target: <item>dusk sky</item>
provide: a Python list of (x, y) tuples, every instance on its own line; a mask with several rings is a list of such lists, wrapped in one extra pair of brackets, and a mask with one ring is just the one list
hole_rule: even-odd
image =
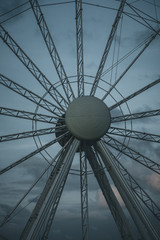
[[(101, 99), (111, 84), (115, 82), (142, 49), (144, 45), (144, 40), (160, 27), (160, 0), (126, 0), (141, 16), (145, 17), (145, 22), (139, 17), (134, 17), (136, 13), (126, 4), (103, 71), (102, 78), (95, 96)], [(30, 9), (19, 15), (22, 11), (30, 7), (29, 1), (21, 0), (0, 1), (0, 22), (5, 29), (46, 76), (64, 96), (63, 90), (59, 83), (59, 79), (43, 39), (32, 10)], [(98, 67), (120, 3), (118, 0), (88, 0), (83, 3), (83, 39), (85, 86), (85, 95), (89, 95)], [(76, 77), (77, 73), (76, 42), (75, 7), (74, 1), (38, 0), (50, 31), (75, 95), (77, 95)], [(12, 209), (32, 184), (40, 175), (47, 166), (53, 156), (57, 154), (61, 147), (57, 142), (41, 154), (35, 156), (0, 176), (0, 223)], [(111, 91), (111, 95), (105, 99), (105, 103), (109, 107), (150, 83), (160, 78), (160, 33), (138, 59), (135, 63), (116, 86), (116, 90)], [(81, 239), (80, 178), (76, 175), (69, 174), (48, 239), (64, 240)], [(96, 240), (121, 240), (119, 232), (94, 175), (93, 172), (88, 175), (89, 203), (89, 239)], [(49, 101), (53, 101), (45, 90), (19, 60), (0, 37), (0, 74), (12, 80)], [(0, 229), (0, 239), (14, 240), (18, 239), (25, 225), (50, 173), (50, 169), (43, 177), (21, 204), (10, 221)], [(37, 138), (28, 138), (12, 141), (0, 143), (0, 169), (4, 168), (43, 145), (55, 138), (55, 133)], [(123, 154), (119, 156), (116, 150), (109, 148), (125, 167), (152, 198), (160, 208), (160, 175), (146, 168)], [(149, 89), (128, 101), (128, 106), (124, 104), (110, 112), (112, 117), (124, 114), (155, 110), (160, 108), (160, 83)], [(0, 84), (0, 107), (9, 108), (51, 115), (51, 113), (41, 107), (37, 108), (35, 104)], [(0, 136), (27, 131), (31, 131), (37, 127), (37, 129), (50, 128), (52, 124), (38, 122), (36, 127), (32, 121), (0, 115)], [(160, 115), (150, 118), (145, 118), (119, 123), (111, 125), (129, 129), (160, 135)], [(129, 140), (114, 136), (115, 138), (156, 162), (160, 164), (160, 144), (134, 139)], [(108, 175), (113, 190), (131, 225), (133, 224), (126, 208), (112, 180)], [(79, 169), (79, 157), (77, 152), (73, 162), (72, 169)], [(158, 229), (158, 225), (156, 220), (151, 215), (151, 220)], [(120, 61), (119, 65), (110, 70), (116, 61)], [(11, 12), (9, 11), (24, 3), (27, 3)], [(58, 2), (64, 4), (54, 4)], [(90, 167), (88, 162), (89, 172)]]

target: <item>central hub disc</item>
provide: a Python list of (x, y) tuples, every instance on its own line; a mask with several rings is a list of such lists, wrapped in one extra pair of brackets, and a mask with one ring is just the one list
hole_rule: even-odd
[(67, 127), (72, 134), (77, 138), (81, 140), (97, 140), (105, 134), (110, 126), (110, 113), (108, 108), (103, 101), (95, 97), (89, 96), (84, 96), (74, 100), (69, 106), (66, 112), (65, 119), (65, 120)]

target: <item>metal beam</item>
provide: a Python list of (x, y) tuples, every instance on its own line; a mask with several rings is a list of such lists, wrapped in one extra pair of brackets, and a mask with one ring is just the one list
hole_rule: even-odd
[(53, 125), (57, 123), (57, 119), (61, 118), (59, 117), (53, 116), (44, 114), (36, 113), (25, 111), (20, 110), (16, 109), (8, 108), (4, 107), (0, 107), (0, 115), (2, 115), (12, 117), (23, 119), (34, 121), (42, 122), (47, 123), (53, 124)]
[(160, 115), (160, 109), (156, 109), (156, 110), (147, 111), (128, 114), (120, 116), (112, 117), (111, 118), (111, 123), (119, 122), (124, 121), (133, 120), (141, 118), (151, 117)]
[(40, 6), (37, 0), (31, 0), (29, 1), (33, 11), (36, 19), (44, 40), (47, 47), (53, 63), (54, 65), (60, 80), (62, 86), (68, 101), (70, 102), (75, 98), (74, 93), (71, 86), (65, 71), (62, 63), (55, 45), (53, 39), (51, 35), (48, 27), (43, 14), (41, 10)]
[(58, 132), (60, 132), (64, 127), (65, 129), (65, 125), (61, 126), (58, 126), (50, 128), (41, 129), (29, 131), (16, 133), (14, 134), (0, 136), (0, 142), (10, 141), (17, 140), (25, 138), (33, 137), (43, 135), (52, 134)]
[[(82, 240), (88, 240), (89, 238), (89, 228), (88, 211), (88, 185), (87, 168), (87, 164), (86, 153), (81, 151), (83, 150), (81, 148), (80, 151), (80, 180), (81, 198), (81, 211), (82, 229)], [(85, 152), (86, 150), (86, 146), (84, 142), (83, 147)]]
[(19, 59), (24, 65), (32, 74), (35, 78), (43, 87), (50, 95), (55, 101), (58, 104), (60, 109), (64, 111), (64, 107), (62, 106), (67, 106), (68, 104), (66, 100), (64, 98), (59, 92), (47, 78), (40, 70), (35, 64), (27, 55), (22, 49), (16, 42), (9, 34), (4, 28), (1, 24), (0, 27), (0, 36), (4, 42), (13, 52)]
[(41, 147), (30, 153), (24, 157), (23, 157), (17, 161), (10, 165), (0, 170), (0, 175), (10, 170), (16, 166), (27, 160), (35, 155), (40, 152), (52, 145), (57, 142), (61, 139), (66, 135), (69, 133), (67, 132), (63, 134), (59, 137), (58, 137), (55, 139), (46, 144)]
[(160, 135), (153, 134), (144, 132), (138, 131), (127, 129), (115, 127), (110, 127), (109, 131), (108, 129), (108, 134), (120, 136), (125, 137), (134, 138), (140, 140), (148, 141), (158, 143), (160, 143)]
[(49, 169), (49, 168), (53, 167), (53, 163), (55, 166), (55, 162), (56, 160), (59, 156), (65, 149), (67, 145), (71, 142), (71, 138), (65, 145), (65, 146), (61, 148), (61, 149), (56, 155), (50, 162), (50, 163), (41, 174), (31, 186), (25, 193), (22, 197), (17, 203), (7, 216), (6, 216), (0, 225), (0, 227), (1, 227), (6, 224), (6, 223), (10, 221), (10, 218), (15, 211), (19, 206), (25, 198), (31, 191), (36, 185), (44, 175)]
[(60, 113), (56, 113), (56, 111), (54, 110), (59, 109), (61, 112), (61, 109), (57, 106), (46, 100), (41, 97), (33, 92), (29, 90), (17, 83), (12, 80), (1, 74), (0, 75), (0, 84), (1, 84), (15, 92), (27, 99), (31, 101), (37, 105), (40, 106), (45, 109), (49, 111), (53, 114), (53, 113), (58, 116), (59, 116)]
[(145, 205), (157, 219), (159, 222), (160, 220), (160, 209), (150, 196), (147, 193), (137, 182), (130, 174), (127, 170), (127, 169), (123, 167), (123, 166), (118, 159), (114, 158), (116, 159), (116, 163), (124, 177), (130, 186), (137, 196)]
[(114, 22), (112, 26), (112, 28), (109, 36), (107, 42), (102, 58), (97, 72), (96, 75), (93, 85), (91, 90), (90, 95), (94, 95), (96, 91), (98, 84), (102, 74), (104, 66), (108, 56), (110, 49), (112, 43), (115, 35), (115, 33), (117, 29), (119, 21), (120, 21), (121, 15), (123, 11), (126, 0), (122, 0), (119, 8)]
[(160, 30), (159, 30), (154, 34), (152, 34), (149, 38), (149, 40), (147, 37), (146, 43), (145, 45), (139, 53), (133, 60), (125, 70), (115, 82), (110, 88), (107, 92), (103, 97), (102, 100), (104, 100), (110, 93), (115, 87), (124, 76), (133, 65), (138, 59), (146, 49), (156, 37), (159, 34)]
[(78, 91), (78, 95), (79, 97), (83, 95), (84, 95), (84, 68), (83, 61), (84, 63), (83, 56), (83, 33), (82, 16), (82, 0), (79, 1), (77, 0), (75, 1), (76, 17), (76, 38), (77, 56), (77, 69)]
[(142, 88), (132, 94), (127, 97), (123, 99), (117, 103), (113, 105), (108, 109), (111, 110), (112, 110), (117, 107), (131, 99), (145, 91), (150, 88), (154, 86), (160, 82), (160, 78), (156, 80)]
[(122, 239), (127, 240), (135, 239), (134, 234), (131, 233), (130, 227), (127, 220), (119, 203), (117, 199), (114, 194), (107, 177), (102, 165), (100, 161), (99, 163), (98, 160), (95, 154), (91, 148), (92, 147), (88, 147), (86, 150), (87, 157), (94, 173), (98, 183), (106, 201), (107, 202), (113, 217), (116, 223), (122, 238)]
[(74, 139), (72, 143), (60, 157), (57, 162), (47, 181), (45, 186), (29, 219), (20, 237), (21, 240), (31, 240), (36, 239), (38, 233), (39, 233), (42, 226), (49, 212), (51, 207), (56, 203), (57, 197), (59, 194), (59, 192), (63, 182), (65, 181), (72, 163), (76, 150), (77, 150), (80, 143), (77, 139)]
[(113, 138), (108, 135), (107, 134), (104, 138), (104, 140), (107, 140), (107, 144), (112, 147), (118, 151), (122, 152), (124, 154), (134, 160), (148, 168), (153, 171), (159, 174), (160, 174), (160, 164), (157, 163), (145, 156), (129, 147), (117, 140)]
[[(97, 149), (104, 163), (104, 164), (108, 170), (110, 175), (112, 178), (118, 190), (121, 194), (123, 191), (124, 194), (122, 194), (121, 195), (126, 205), (128, 210), (130, 213), (132, 217), (134, 217), (134, 213), (135, 211), (138, 217), (142, 222), (146, 231), (144, 235), (144, 229), (138, 229), (142, 231), (141, 232), (143, 239), (152, 239), (157, 240), (159, 239), (159, 235), (149, 219), (144, 210), (137, 197), (125, 179), (119, 168), (116, 163), (116, 159), (115, 158), (107, 148), (104, 142), (100, 140), (100, 141), (97, 142)], [(139, 222), (135, 220), (137, 218), (133, 218), (135, 223), (138, 228)], [(121, 191), (122, 188), (122, 192)]]

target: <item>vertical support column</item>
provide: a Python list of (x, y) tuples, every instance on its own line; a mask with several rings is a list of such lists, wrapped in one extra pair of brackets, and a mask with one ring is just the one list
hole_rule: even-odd
[(82, 227), (82, 239), (84, 240), (88, 240), (89, 238), (89, 231), (88, 227), (89, 223), (88, 218), (88, 188), (87, 171), (87, 162), (86, 155), (83, 151), (82, 153), (82, 149), (80, 149), (80, 179), (81, 197), (81, 209)]
[(131, 215), (138, 229), (139, 222), (135, 216), (134, 212), (136, 212), (136, 214), (139, 218), (142, 223), (143, 223), (144, 229), (140, 228), (139, 228), (141, 235), (143, 239), (158, 240), (159, 240), (159, 236), (157, 232), (151, 223), (143, 208), (140, 203), (135, 194), (130, 187), (125, 179), (118, 166), (116, 163), (116, 159), (115, 158), (107, 148), (104, 142), (102, 141), (98, 141), (97, 144), (97, 148), (105, 165), (107, 168), (119, 192), (122, 193), (122, 197), (127, 207), (127, 208)]
[(83, 36), (82, 19), (82, 0), (75, 0), (76, 18), (76, 36), (77, 54), (77, 68), (78, 92), (78, 97), (84, 95), (84, 73), (83, 56)]
[(130, 227), (127, 220), (119, 203), (117, 199), (114, 194), (107, 177), (102, 165), (98, 160), (97, 158), (91, 148), (87, 148), (86, 154), (92, 169), (103, 194), (106, 201), (107, 202), (113, 217), (116, 223), (120, 233), (123, 240), (135, 240), (134, 234), (131, 232)]

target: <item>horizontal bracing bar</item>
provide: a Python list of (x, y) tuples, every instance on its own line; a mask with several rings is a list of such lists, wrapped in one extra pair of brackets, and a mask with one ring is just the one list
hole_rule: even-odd
[(50, 128), (41, 129), (29, 131), (17, 133), (8, 135), (0, 136), (0, 142), (10, 141), (15, 140), (17, 140), (25, 138), (33, 137), (43, 135), (51, 134), (61, 131), (65, 126), (65, 125), (63, 126), (58, 126)]
[(9, 116), (11, 117), (20, 118), (28, 120), (43, 122), (47, 123), (56, 124), (57, 122), (56, 120), (60, 118), (61, 117), (57, 117), (49, 115), (48, 115), (37, 113), (36, 113), (25, 111), (14, 109), (4, 107), (0, 107), (0, 115)]
[(12, 164), (0, 170), (0, 175), (10, 170), (20, 164), (32, 157), (44, 150), (52, 145), (56, 143), (66, 135), (69, 133), (67, 132), (63, 134), (55, 139), (51, 141), (39, 148), (23, 157)]
[(156, 110), (147, 111), (128, 114), (120, 116), (112, 117), (111, 116), (111, 121), (112, 123), (124, 121), (131, 120), (133, 120), (141, 118), (151, 117), (155, 116), (160, 115), (160, 109), (156, 109)]
[(159, 83), (160, 83), (160, 78), (158, 78), (158, 79), (154, 81), (142, 88), (130, 95), (118, 102), (110, 107), (109, 109), (112, 110), (117, 107), (133, 98), (138, 95), (142, 93), (143, 92), (144, 92), (148, 89), (154, 86)]
[(116, 135), (124, 137), (134, 138), (136, 139), (148, 141), (153, 142), (160, 143), (160, 135), (153, 134), (149, 133), (143, 132), (127, 129), (115, 127), (110, 127), (109, 131), (107, 132), (110, 134)]
[(17, 83), (16, 82), (1, 74), (0, 75), (0, 84), (1, 84), (15, 92), (27, 99), (31, 101), (37, 105), (40, 106), (50, 112), (55, 114), (55, 115), (59, 116), (59, 113), (56, 113), (55, 110), (60, 108), (58, 107), (47, 100), (43, 98), (31, 91)]
[(113, 138), (108, 135), (107, 135), (103, 138), (108, 141), (106, 143), (110, 146), (116, 149), (116, 150), (121, 152), (127, 156), (141, 164), (159, 174), (160, 174), (160, 164), (157, 163), (145, 156), (129, 147), (117, 140)]

